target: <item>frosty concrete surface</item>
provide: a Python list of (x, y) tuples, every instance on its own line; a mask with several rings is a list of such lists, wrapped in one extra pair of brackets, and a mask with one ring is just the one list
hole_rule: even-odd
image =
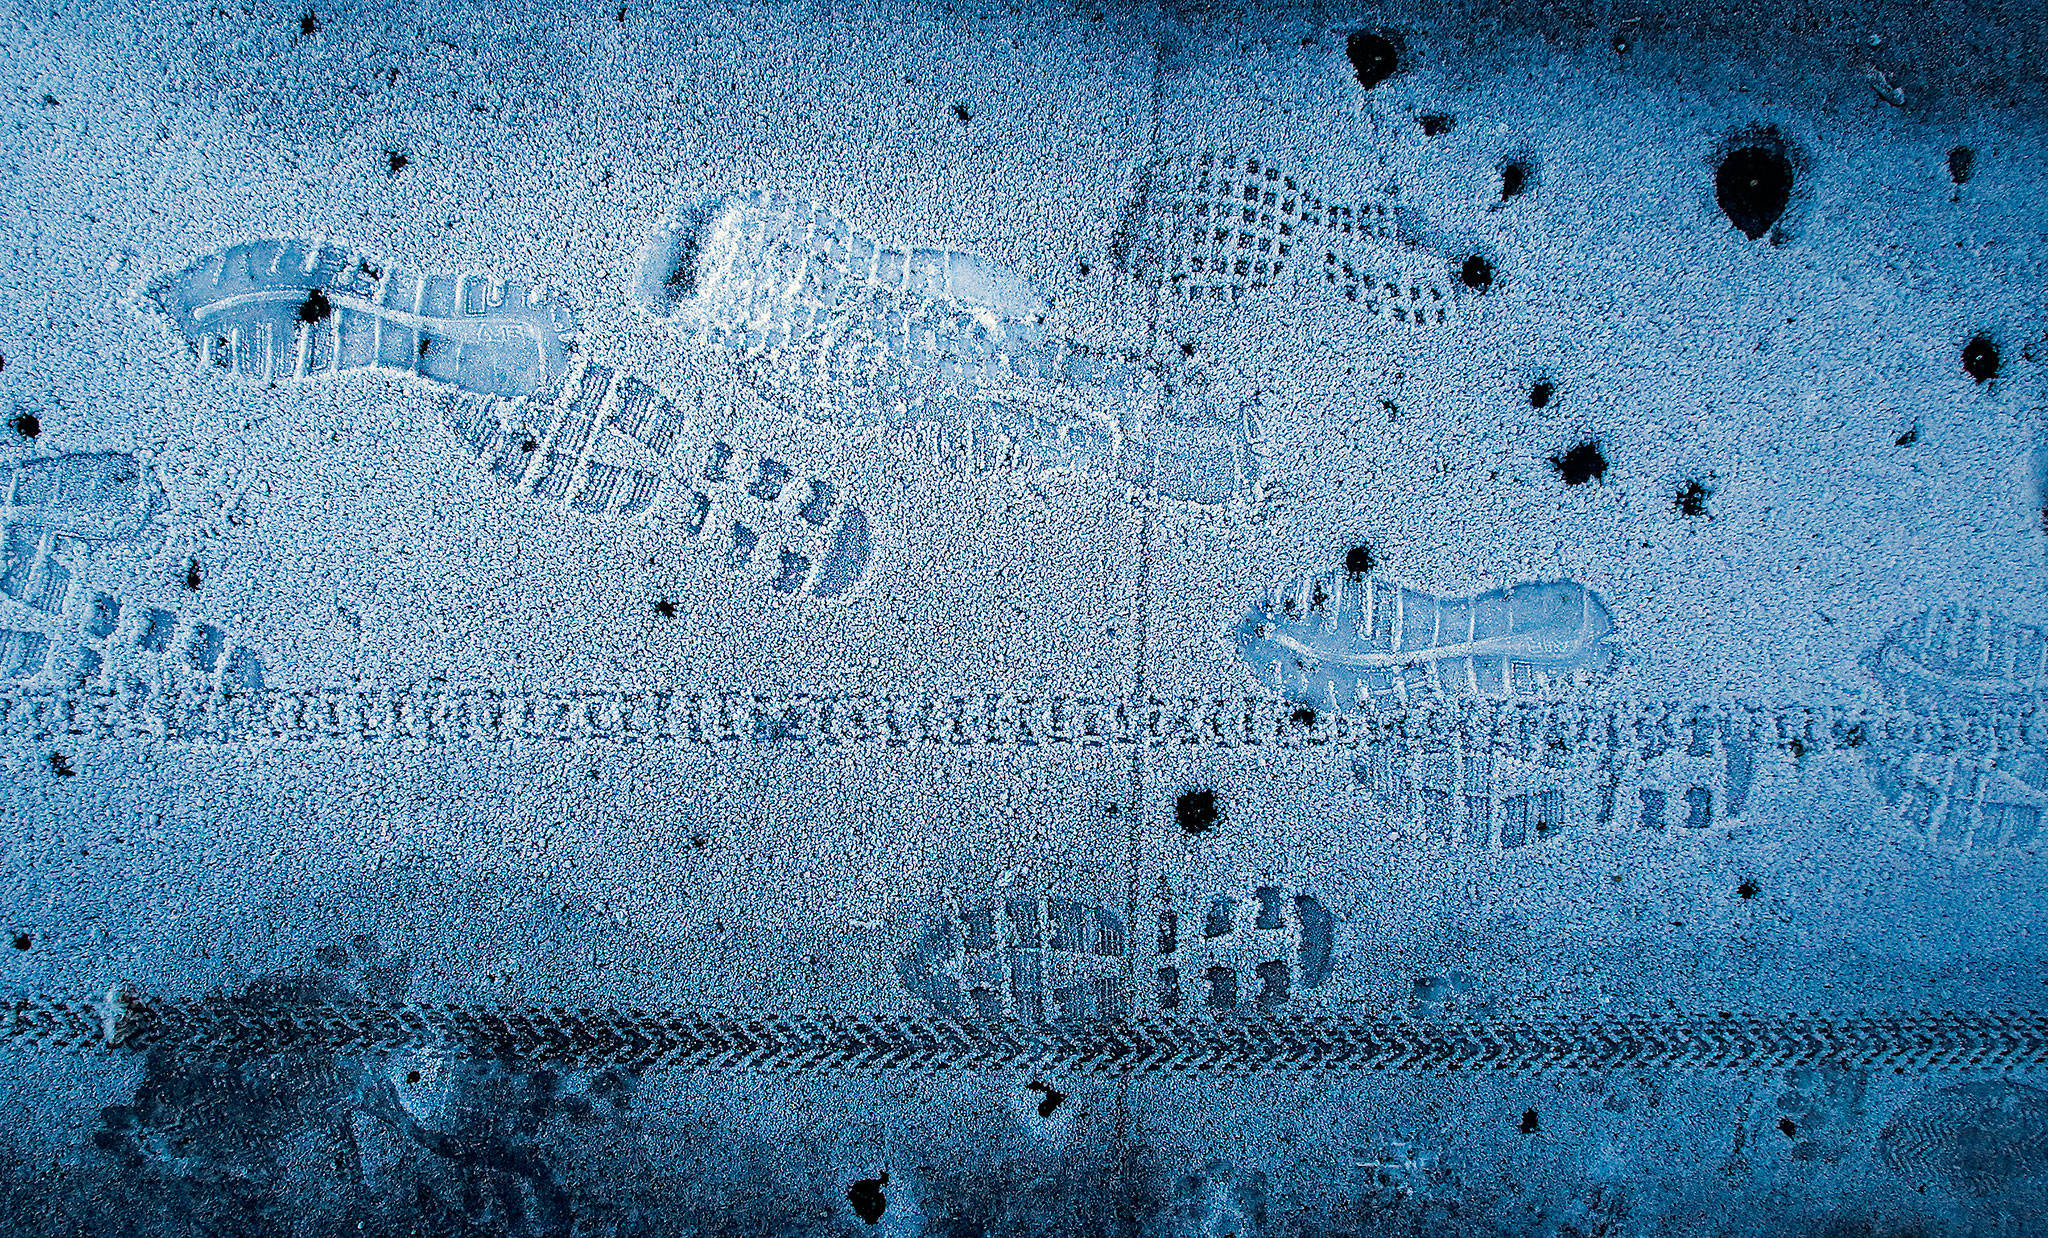
[[(2042, 1004), (2044, 573), (2042, 19), (2028, 7), (1628, 11), (1582, 8), (529, 7), (483, 5), (10, 12), (0, 342), (7, 536), (0, 607), (9, 1000), (6, 1213), (12, 1233), (670, 1233), (2039, 1232), (2048, 1051), (2023, 1013)], [(805, 1062), (819, 1027), (918, 1068), (664, 1066), (540, 1008), (560, 1004), (661, 1020), (785, 1019), (731, 1060)], [(1097, 1060), (1121, 1019), (1152, 1028), (1182, 1068), (1123, 1071)], [(1472, 1070), (1462, 1047), (1513, 1039), (1543, 1070)], [(1953, 1012), (1925, 1044), (1854, 1012)], [(1377, 1045), (1387, 1070), (1329, 1069), (1336, 1044)]]

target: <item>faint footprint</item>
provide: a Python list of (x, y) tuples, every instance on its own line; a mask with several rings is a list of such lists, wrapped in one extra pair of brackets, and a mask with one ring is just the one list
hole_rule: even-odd
[(1140, 270), (1174, 298), (1184, 301), (1230, 303), (1270, 289), (1340, 300), (1387, 321), (1413, 327), (1442, 326), (1458, 309), (1445, 261), (1399, 236), (1395, 204), (1387, 197), (1353, 205), (1328, 202), (1267, 160), (1208, 152), (1162, 159), (1149, 168), (1145, 183), (1144, 251)]
[(1877, 1154), (1882, 1163), (1914, 1185), (1937, 1184), (1962, 1194), (1981, 1197), (2001, 1194), (2022, 1186), (2045, 1187), (2048, 1179), (2048, 1092), (2006, 1079), (1988, 1079), (1963, 1083), (1928, 1092), (1907, 1103), (1885, 1126), (1878, 1137)]
[(854, 231), (835, 212), (763, 189), (705, 203), (666, 225), (645, 249), (638, 299), (650, 312), (737, 358), (742, 374), (770, 401), (812, 420), (847, 429), (883, 426), (890, 449), (962, 470), (1058, 471), (1131, 480), (1169, 497), (1205, 504), (1253, 498), (1262, 466), (1239, 399), (1168, 401), (1171, 377), (1136, 358), (1108, 356), (1076, 346), (1045, 327), (1049, 308), (1024, 279), (983, 259), (957, 251), (893, 248)]
[(1486, 751), (1455, 747), (1412, 751), (1399, 743), (1372, 744), (1353, 765), (1354, 775), (1379, 805), (1398, 820), (1408, 822), (1435, 845), (1496, 851), (1513, 850), (1557, 837), (1567, 828), (1585, 826), (1602, 819), (1598, 769), (1583, 760), (1574, 765), (1532, 763)]
[(1334, 919), (1317, 898), (1262, 884), (1241, 895), (1217, 894), (1198, 907), (1168, 907), (1160, 910), (1153, 993), (1154, 1004), (1161, 1009), (1273, 1011), (1298, 996), (1299, 990), (1318, 988), (1329, 980), (1333, 970)]
[[(1966, 854), (2034, 846), (2048, 840), (2042, 827), (2048, 808), (2048, 755), (2031, 749), (1948, 753), (1893, 747), (1878, 751), (1873, 780), (1880, 794), (1894, 807), (1910, 834), (1925, 846)], [(2035, 709), (2048, 691), (2048, 641), (2040, 630), (1990, 613), (1954, 608), (1923, 614), (1901, 624), (1863, 660), (1893, 702), (1917, 710)]]
[(1177, 1235), (1217, 1235), (1248, 1236), (1266, 1233), (1270, 1187), (1266, 1172), (1256, 1169), (1240, 1170), (1225, 1161), (1218, 1160), (1207, 1163), (1200, 1172), (1179, 1174), (1173, 1180), (1172, 1197), (1160, 1219), (1171, 1223), (1162, 1230)]
[(1504, 852), (1557, 837), (1567, 830), (1617, 822), (1658, 832), (1723, 827), (1745, 811), (1755, 778), (1755, 746), (1723, 720), (1704, 716), (1689, 722), (1669, 718), (1594, 744), (1546, 749), (1533, 761), (1449, 743), (1412, 745), (1390, 740), (1368, 745), (1353, 763), (1354, 777), (1395, 820), (1409, 822), (1433, 844)]
[(251, 650), (232, 646), (217, 628), (156, 609), (125, 607), (121, 599), (85, 588), (94, 545), (132, 541), (160, 532), (155, 523), (164, 506), (161, 493), (141, 465), (124, 453), (94, 453), (31, 460), (9, 471), (0, 516), (0, 593), (7, 626), (0, 628), (0, 681), (44, 680), (54, 685), (86, 687), (141, 676), (211, 691), (251, 692), (261, 688), (260, 662)]
[(1867, 1072), (1834, 1067), (1795, 1068), (1784, 1073), (1786, 1089), (1777, 1100), (1780, 1133), (1793, 1141), (1792, 1160), (1837, 1163), (1851, 1155), (1867, 1136), (1862, 1131), (1866, 1110)]
[(1571, 674), (1604, 671), (1613, 655), (1606, 642), (1614, 628), (1604, 603), (1585, 587), (1564, 581), (1522, 584), (1474, 596), (1445, 599), (1338, 570), (1282, 585), (1244, 618), (1236, 634), (1241, 655), (1259, 677), (1292, 700), (1341, 712), (1369, 706), (1406, 705), (1429, 699), (1477, 696), (1501, 698), (1542, 692)]
[(905, 988), (951, 1017), (1032, 1022), (1124, 1017), (1133, 1006), (1121, 918), (1105, 908), (1064, 899), (1026, 895), (933, 918), (917, 944), (897, 962)]
[(1409, 1012), (1423, 1018), (1454, 1016), (1490, 1019), (1496, 1012), (1496, 1004), (1489, 998), (1471, 998), (1478, 986), (1476, 978), (1465, 972), (1454, 969), (1442, 975), (1422, 977), (1413, 980), (1408, 1005)]

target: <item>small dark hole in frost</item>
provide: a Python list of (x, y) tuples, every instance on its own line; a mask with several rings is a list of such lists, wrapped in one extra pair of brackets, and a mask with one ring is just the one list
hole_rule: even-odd
[(1779, 1130), (1788, 1138), (1797, 1138), (1797, 1125), (1789, 1118), (1781, 1118), (1777, 1125)]
[(1463, 283), (1474, 290), (1483, 291), (1490, 287), (1493, 277), (1493, 266), (1484, 256), (1474, 255), (1467, 258), (1462, 267), (1461, 276)]
[(1775, 147), (1758, 145), (1737, 149), (1724, 158), (1716, 173), (1716, 198), (1718, 204), (1733, 224), (1751, 240), (1761, 238), (1780, 217), (1788, 204), (1793, 175), (1791, 166), (1782, 150)]
[(1972, 174), (1975, 158), (1974, 150), (1966, 146), (1957, 146), (1950, 151), (1947, 159), (1949, 172), (1952, 182), (1957, 185), (1967, 182)]
[(964, 124), (971, 123), (972, 117), (970, 110), (962, 103), (955, 103), (952, 107), (953, 112), (958, 120)]
[(407, 1071), (405, 1078), (405, 1082), (410, 1085), (415, 1085), (422, 1081), (422, 1075), (420, 1071), (416, 1070)]
[(1574, 447), (1561, 456), (1552, 456), (1551, 462), (1567, 485), (1580, 485), (1603, 478), (1607, 464), (1597, 442), (1587, 442)]
[(186, 588), (190, 591), (198, 591), (202, 584), (202, 575), (199, 562), (195, 559), (188, 559), (184, 580)]
[(1313, 727), (1317, 720), (1317, 713), (1313, 708), (1302, 706), (1293, 710), (1291, 714), (1291, 720), (1295, 725), (1306, 728)]
[(887, 1184), (889, 1175), (884, 1172), (875, 1178), (857, 1180), (849, 1186), (847, 1193), (848, 1200), (857, 1216), (868, 1225), (877, 1225), (886, 1208), (886, 1198), (882, 1189)]
[(1529, 165), (1523, 162), (1518, 161), (1509, 163), (1503, 168), (1502, 177), (1501, 198), (1505, 200), (1521, 195), (1528, 185), (1530, 170)]
[(1181, 829), (1190, 834), (1202, 834), (1215, 827), (1219, 819), (1215, 793), (1211, 790), (1195, 790), (1182, 793), (1176, 801), (1176, 819)]
[(1532, 407), (1540, 409), (1546, 407), (1554, 392), (1554, 385), (1545, 379), (1534, 384), (1529, 392), (1529, 401)]
[(1037, 1114), (1042, 1118), (1049, 1118), (1061, 1103), (1066, 1099), (1066, 1095), (1048, 1084), (1037, 1081), (1033, 1081), (1027, 1085), (1029, 1090), (1040, 1092), (1043, 1098), (1037, 1106)]
[(311, 324), (323, 321), (332, 315), (332, 304), (321, 289), (312, 289), (299, 308), (298, 315), (301, 322)]
[(1375, 87), (1392, 75), (1398, 67), (1398, 52), (1392, 43), (1382, 35), (1365, 31), (1357, 31), (1348, 36), (1346, 43), (1347, 57), (1361, 86), (1367, 89)]
[(1755, 898), (1760, 891), (1758, 886), (1754, 881), (1746, 880), (1738, 886), (1738, 895), (1746, 900)]
[(406, 154), (388, 149), (385, 153), (387, 160), (387, 176), (394, 176), (408, 165), (409, 159)]
[(1524, 1134), (1537, 1133), (1540, 1128), (1538, 1112), (1534, 1108), (1525, 1110), (1520, 1120), (1519, 1131)]
[(10, 425), (21, 437), (33, 439), (40, 433), (40, 421), (33, 413), (23, 412), (15, 415), (12, 419)]
[(1678, 490), (1674, 498), (1674, 506), (1682, 514), (1689, 517), (1697, 517), (1705, 515), (1705, 503), (1714, 491), (1698, 480), (1687, 480)]
[(1442, 114), (1426, 114), (1418, 117), (1418, 122), (1426, 136), (1434, 137), (1451, 131), (1455, 125), (1455, 118)]
[(520, 448), (522, 452), (530, 453), (537, 450), (538, 444), (536, 440), (532, 438), (528, 438), (522, 441)]
[(618, 9), (616, 16), (616, 23), (623, 24), (627, 19), (627, 9), (623, 6)]
[(302, 36), (309, 36), (319, 31), (321, 24), (315, 11), (309, 9), (300, 19), (300, 31)]
[(1368, 547), (1361, 545), (1350, 548), (1345, 554), (1344, 565), (1345, 571), (1355, 579), (1360, 578), (1371, 571), (1375, 561)]
[(15, 949), (19, 951), (27, 951), (31, 949), (33, 944), (31, 936), (24, 932), (16, 932), (11, 939)]
[(1917, 424), (1910, 427), (1895, 440), (1895, 446), (1904, 447), (1914, 445), (1918, 439)]
[(432, 337), (422, 336), (418, 342), (417, 349), (417, 355), (421, 358), (426, 358), (429, 353), (432, 341)]
[(677, 612), (677, 608), (674, 602), (663, 598), (654, 604), (654, 609), (657, 614), (665, 618), (673, 618)]
[(57, 777), (67, 777), (74, 776), (77, 772), (66, 755), (62, 753), (51, 753), (48, 759), (53, 772)]
[(1997, 374), (2000, 362), (1997, 348), (1986, 336), (1977, 335), (1962, 350), (1962, 364), (1965, 371), (1979, 383), (1987, 382)]

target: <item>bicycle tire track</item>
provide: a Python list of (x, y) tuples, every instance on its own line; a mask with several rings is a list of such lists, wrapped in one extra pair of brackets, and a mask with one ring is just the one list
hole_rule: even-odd
[(1699, 702), (1437, 701), (1351, 714), (1321, 713), (1304, 722), (1299, 704), (1277, 695), (1147, 697), (1141, 704), (1125, 694), (927, 694), (696, 692), (659, 688), (557, 692), (425, 684), (192, 693), (0, 688), (0, 740), (137, 739), (204, 744), (545, 741), (598, 744), (904, 746), (1026, 749), (1045, 746), (1356, 749), (1389, 742), (1432, 749), (1453, 744), (1527, 761), (1548, 754), (1592, 754), (1625, 750), (1644, 734), (1679, 735), (1707, 727), (1724, 741), (1738, 738), (1756, 752), (1782, 747), (1803, 752), (1895, 745), (1931, 752), (2038, 749), (2048, 744), (2048, 718), (2029, 708), (1907, 708), (1880, 703), (1838, 706)]
[(447, 1056), (564, 1064), (750, 1071), (982, 1070), (1034, 1066), (1110, 1075), (1159, 1072), (1364, 1071), (1533, 1075), (1633, 1068), (1740, 1074), (1814, 1066), (1924, 1073), (2031, 1072), (2048, 1068), (2048, 1016), (2036, 1011), (1857, 1013), (1574, 1015), (1489, 1020), (1431, 1021), (1331, 1014), (1289, 1017), (1041, 1022), (981, 1022), (579, 1007), (243, 998), (178, 1001), (115, 991), (100, 1003), (27, 996), (9, 1002), (0, 1020), (6, 1043), (19, 1049), (80, 1052), (161, 1050), (229, 1059), (259, 1058), (311, 1048), (334, 1053), (428, 1052)]

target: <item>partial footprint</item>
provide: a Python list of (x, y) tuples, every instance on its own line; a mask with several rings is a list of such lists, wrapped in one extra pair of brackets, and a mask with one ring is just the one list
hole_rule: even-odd
[(1167, 907), (1160, 910), (1152, 999), (1159, 1010), (1253, 1011), (1271, 1012), (1298, 996), (1300, 990), (1321, 987), (1333, 974), (1334, 918), (1316, 897), (1261, 884), (1241, 894), (1217, 894), (1198, 907)]
[(777, 592), (840, 599), (865, 580), (872, 551), (872, 528), (862, 508), (846, 501), (835, 482), (797, 474), (790, 465), (707, 434), (697, 420), (652, 385), (603, 365), (585, 364), (552, 402), (467, 395), (451, 396), (446, 409), (457, 438), (493, 476), (526, 495), (593, 519), (655, 518), (674, 534), (721, 558), (726, 569), (761, 578)]
[(1977, 708), (2027, 704), (2039, 700), (2048, 690), (2048, 640), (2040, 629), (2012, 622), (2002, 615), (1954, 607), (1924, 613), (1897, 626), (1864, 661), (1892, 696), (1903, 704), (1953, 708)]
[[(1137, 999), (1122, 919), (1104, 907), (1059, 898), (1025, 895), (936, 917), (897, 967), (906, 989), (947, 1015), (982, 1020), (1111, 1019), (1129, 1016)], [(1270, 1011), (1329, 981), (1334, 965), (1334, 919), (1317, 898), (1262, 884), (1242, 893), (1164, 907), (1159, 911), (1157, 947), (1147, 971), (1141, 1005), (1157, 1010)]]
[(1168, 157), (1151, 166), (1146, 179), (1142, 270), (1176, 300), (1229, 303), (1269, 289), (1340, 300), (1387, 321), (1413, 327), (1442, 326), (1458, 309), (1445, 260), (1403, 241), (1397, 230), (1393, 202), (1384, 198), (1351, 205), (1328, 202), (1265, 159), (1213, 152)]
[(26, 681), (40, 677), (55, 685), (87, 687), (128, 678), (166, 679), (206, 691), (253, 692), (261, 687), (260, 662), (252, 651), (232, 645), (218, 629), (162, 610), (127, 607), (117, 598), (85, 588), (95, 545), (136, 540), (156, 531), (154, 519), (164, 506), (161, 493), (143, 467), (127, 454), (84, 453), (28, 461), (9, 472), (0, 517), (0, 594), (9, 600), (10, 621), (0, 631), (0, 681)]
[[(1881, 795), (1895, 808), (1909, 834), (1924, 846), (1950, 852), (1988, 852), (2037, 846), (2048, 841), (2042, 822), (2048, 811), (2048, 754), (2028, 749), (1947, 753), (1895, 747), (1878, 751), (1873, 781)], [(1894, 703), (1917, 710), (2034, 709), (2048, 691), (2048, 641), (2040, 630), (1990, 613), (1952, 608), (1906, 620), (1864, 661)]]
[(949, 1016), (985, 1021), (1018, 1020), (1029, 1022), (1123, 1017), (1132, 1006), (1123, 921), (1106, 908), (1064, 899), (1024, 895), (934, 918), (916, 944), (897, 964), (905, 988)]
[(150, 290), (151, 296), (205, 361), (251, 381), (270, 382), (369, 367), (417, 374), (475, 393), (510, 396), (548, 391), (564, 377), (574, 319), (567, 310), (525, 283), (495, 281), (483, 275), (443, 276), (386, 267), (336, 245), (282, 239), (236, 245), (172, 276)]
[[(1061, 472), (1134, 480), (1170, 497), (1203, 504), (1252, 498), (1260, 472), (1256, 440), (1246, 434), (1239, 401), (1191, 401), (1160, 422), (1170, 380), (1139, 361), (1092, 353), (1056, 335), (1043, 324), (1049, 308), (1025, 280), (977, 256), (946, 250), (894, 249), (854, 231), (835, 213), (776, 192), (757, 191), (722, 198), (667, 226), (645, 250), (639, 297), (648, 310), (736, 357), (744, 374), (768, 400), (812, 420), (846, 429), (886, 426), (891, 449), (959, 470)], [(931, 441), (902, 432), (930, 430)]]
[(1451, 697), (1506, 697), (1543, 692), (1570, 675), (1603, 671), (1611, 662), (1612, 621), (1602, 600), (1582, 586), (1567, 581), (1528, 583), (1465, 598), (1441, 598), (1339, 570), (1285, 584), (1249, 613), (1236, 632), (1241, 655), (1259, 677), (1291, 699), (1340, 712)]
[(1369, 745), (1353, 765), (1354, 774), (1382, 809), (1433, 845), (1504, 852), (1558, 838), (1566, 832), (1614, 822), (1655, 832), (1703, 830), (1727, 825), (1744, 812), (1756, 776), (1754, 744), (1724, 720), (1704, 717), (1688, 722), (1669, 718), (1615, 734), (1604, 744), (1544, 750), (1528, 761), (1482, 748), (1439, 742), (1416, 745), (1392, 740)]
[(1583, 770), (1527, 762), (1485, 751), (1457, 748), (1417, 751), (1390, 741), (1370, 746), (1354, 764), (1354, 774), (1382, 809), (1435, 846), (1502, 851), (1513, 850), (1557, 837), (1568, 828), (1585, 826), (1600, 818), (1600, 788)]
[(526, 284), (469, 276), (422, 275), (378, 264), (337, 246), (299, 241), (263, 241), (232, 247), (160, 283), (151, 294), (205, 360), (255, 382), (300, 379), (371, 366), (421, 376), (449, 387), (445, 409), (459, 442), (491, 473), (513, 489), (589, 518), (607, 520), (654, 516), (720, 557), (727, 568), (756, 577), (779, 593), (845, 597), (866, 577), (873, 535), (867, 517), (829, 480), (799, 477), (784, 463), (709, 437), (668, 398), (643, 381), (595, 363), (571, 368), (567, 343), (575, 325), (568, 311)]
[(1989, 1079), (1962, 1083), (1926, 1093), (1905, 1105), (1884, 1127), (1878, 1138), (1878, 1156), (1883, 1164), (1919, 1190), (1932, 1183), (1964, 1195), (1988, 1198), (2028, 1187), (2033, 1195), (2048, 1187), (2048, 1092), (2007, 1079)]

